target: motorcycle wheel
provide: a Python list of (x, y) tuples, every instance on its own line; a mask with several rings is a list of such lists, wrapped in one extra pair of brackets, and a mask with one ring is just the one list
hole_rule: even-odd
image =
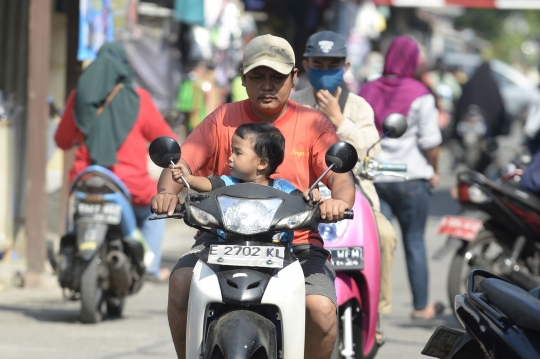
[(123, 312), (125, 301), (125, 297), (118, 298), (114, 297), (115, 298), (109, 298), (106, 303), (107, 307), (107, 313), (108, 317), (121, 317)]
[(497, 275), (503, 275), (504, 259), (509, 256), (510, 250), (503, 246), (492, 231), (481, 230), (474, 241), (468, 243), (468, 245), (464, 246), (457, 251), (450, 267), (448, 279), (448, 299), (451, 306), (453, 308), (456, 295), (462, 294), (467, 292), (467, 278), (469, 273), (474, 269), (483, 269), (488, 271)]
[(88, 324), (97, 323), (102, 320), (102, 312), (101, 310), (103, 302), (103, 291), (100, 284), (99, 272), (99, 268), (101, 264), (101, 258), (97, 256), (90, 261), (89, 261), (87, 266), (83, 272), (81, 278), (81, 286), (80, 290), (81, 294), (81, 321)]
[[(372, 359), (376, 356), (379, 346), (377, 343), (374, 343), (373, 348), (367, 356), (363, 356), (363, 339), (362, 326), (361, 315), (359, 315), (353, 319), (352, 327), (353, 333), (353, 341), (355, 356), (355, 358), (360, 359)], [(343, 348), (343, 332), (342, 323), (340, 319), (342, 311), (341, 309), (338, 318), (339, 325), (338, 328), (338, 336), (332, 354), (331, 359), (343, 359), (340, 353)], [(347, 308), (347, 306), (352, 306), (352, 303), (347, 303), (343, 308), (343, 310)], [(354, 306), (353, 311), (354, 313)]]

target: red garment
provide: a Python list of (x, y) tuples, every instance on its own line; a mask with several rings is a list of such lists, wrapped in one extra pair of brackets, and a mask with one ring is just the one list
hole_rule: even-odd
[[(126, 139), (117, 152), (118, 163), (108, 168), (122, 180), (132, 195), (134, 205), (150, 205), (152, 196), (157, 193), (157, 183), (147, 173), (148, 143), (160, 136), (169, 136), (176, 139), (176, 137), (153, 103), (150, 94), (145, 90), (138, 88), (136, 92), (140, 98), (140, 107), (138, 117)], [(76, 176), (92, 163), (87, 147), (83, 144), (83, 135), (77, 128), (74, 115), (75, 91), (73, 91), (68, 98), (65, 110), (55, 135), (55, 140), (59, 148), (67, 150), (78, 144), (80, 144), (75, 156), (75, 162), (69, 173), (70, 182), (74, 180)]]

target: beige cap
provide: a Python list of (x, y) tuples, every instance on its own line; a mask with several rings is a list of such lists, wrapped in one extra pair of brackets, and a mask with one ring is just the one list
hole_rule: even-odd
[(264, 66), (271, 68), (280, 73), (285, 75), (290, 73), (294, 69), (295, 59), (294, 52), (290, 44), (285, 39), (267, 34), (269, 35), (265, 35), (257, 36), (248, 43), (244, 50), (243, 61), (244, 74), (257, 67)]

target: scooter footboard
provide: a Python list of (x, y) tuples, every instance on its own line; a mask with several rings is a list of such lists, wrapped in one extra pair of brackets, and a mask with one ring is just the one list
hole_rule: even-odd
[(208, 330), (208, 334), (206, 346), (204, 354), (204, 358), (212, 358), (216, 350), (220, 351), (224, 358), (248, 359), (258, 351), (264, 350), (268, 359), (277, 359), (276, 329), (273, 323), (269, 320), (258, 314), (248, 310), (237, 310), (225, 314), (210, 324)]

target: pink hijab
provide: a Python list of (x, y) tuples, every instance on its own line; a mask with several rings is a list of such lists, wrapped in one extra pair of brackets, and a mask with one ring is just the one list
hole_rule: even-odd
[(375, 116), (375, 123), (377, 128), (381, 133), (381, 125), (383, 120), (391, 113), (400, 113), (407, 117), (411, 105), (413, 101), (422, 96), (430, 93), (427, 87), (419, 81), (413, 78), (417, 66), (419, 61), (419, 50), (415, 41), (409, 37), (401, 36), (392, 41), (385, 58), (385, 64), (382, 76), (377, 80), (364, 84), (359, 93), (373, 108)]

